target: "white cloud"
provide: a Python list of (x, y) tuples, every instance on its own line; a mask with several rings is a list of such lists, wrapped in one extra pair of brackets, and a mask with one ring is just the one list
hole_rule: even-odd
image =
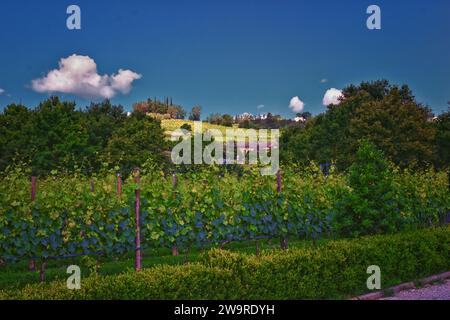
[(112, 98), (118, 93), (126, 94), (130, 92), (133, 81), (141, 78), (143, 76), (132, 71), (119, 69), (118, 74), (108, 75), (99, 75), (97, 72), (97, 65), (93, 59), (88, 56), (83, 56), (74, 54), (66, 58), (62, 58), (59, 63), (59, 68), (52, 70), (43, 78), (32, 80), (32, 87), (34, 91), (41, 92), (53, 93), (55, 92), (71, 94), (85, 98)]
[(291, 108), (293, 112), (297, 113), (302, 111), (304, 108), (304, 102), (300, 100), (301, 99), (297, 96), (294, 96), (290, 101), (289, 107)]
[(4, 94), (5, 92), (5, 90), (1, 88), (0, 89), (0, 95)]
[(260, 109), (261, 109), (265, 107), (265, 106), (261, 104), (262, 105), (259, 105), (255, 108)]
[(327, 83), (328, 81), (328, 79), (324, 78), (320, 80), (320, 83)]
[(340, 98), (344, 97), (343, 96), (342, 91), (334, 88), (332, 88), (327, 90), (323, 98), (323, 105), (326, 106), (333, 104), (336, 105), (340, 104)]

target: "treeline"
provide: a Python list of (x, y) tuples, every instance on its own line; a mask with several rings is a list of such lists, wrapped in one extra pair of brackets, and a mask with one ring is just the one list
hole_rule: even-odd
[(385, 80), (371, 82), (364, 82), (357, 86), (351, 85), (343, 90), (344, 99), (337, 105), (330, 105), (326, 112), (309, 119), (304, 127), (294, 127), (283, 130), (281, 135), (280, 148), (282, 160), (288, 162), (306, 163), (312, 160), (322, 163), (328, 163), (336, 165), (340, 169), (346, 169), (354, 162), (356, 153), (360, 140), (366, 139), (372, 142), (395, 164), (402, 168), (410, 167), (417, 168), (433, 165), (440, 169), (450, 166), (450, 110), (436, 117), (428, 107), (417, 102), (408, 86), (398, 86), (390, 84)]
[[(298, 121), (284, 120), (277, 116), (267, 115), (263, 118), (242, 117), (233, 119), (229, 116), (212, 115), (208, 120), (226, 125), (237, 125), (242, 128), (281, 128), (280, 149), (281, 162), (286, 163), (308, 164), (311, 160), (324, 164), (334, 165), (340, 170), (345, 170), (354, 162), (357, 149), (361, 139), (369, 140), (387, 156), (389, 160), (401, 168), (422, 168), (432, 165), (438, 169), (448, 168), (450, 164), (450, 110), (436, 117), (429, 108), (417, 102), (408, 86), (394, 86), (383, 80), (348, 86), (343, 91), (344, 98), (339, 105), (330, 105), (324, 113), (314, 116), (306, 113), (297, 115)], [(169, 152), (173, 143), (166, 140), (159, 121), (147, 113), (172, 114), (175, 118), (186, 116), (181, 107), (173, 104), (169, 97), (163, 101), (152, 100), (134, 105), (134, 112), (127, 114), (122, 106), (112, 104), (108, 100), (80, 109), (72, 102), (65, 102), (56, 97), (51, 97), (32, 109), (19, 104), (10, 104), (0, 114), (0, 172), (17, 163), (25, 163), (31, 166), (35, 174), (46, 174), (55, 169), (82, 170), (89, 174), (98, 171), (104, 167), (117, 167), (117, 172), (127, 173), (137, 166), (143, 166), (146, 162), (156, 164), (160, 167), (171, 171)], [(201, 107), (195, 106), (188, 117), (193, 120), (200, 120)]]
[(99, 103), (94, 103), (83, 109), (76, 109), (75, 102), (63, 102), (57, 97), (51, 97), (33, 109), (17, 104), (8, 105), (0, 115), (0, 171), (4, 171), (8, 166), (19, 163), (29, 163), (35, 174), (46, 174), (55, 169), (81, 170), (88, 174), (99, 171), (103, 166), (109, 166), (118, 167), (119, 172), (129, 172), (134, 167), (152, 160), (158, 164), (167, 161), (164, 152), (168, 147), (159, 121), (155, 120), (141, 112), (137, 112), (127, 115), (122, 106), (112, 105), (109, 100)]
[(293, 127), (300, 128), (304, 126), (304, 121), (310, 118), (311, 114), (307, 112), (301, 114), (297, 114), (296, 120), (282, 118), (280, 115), (274, 115), (270, 112), (262, 116), (256, 117), (252, 115), (245, 114), (240, 116), (236, 118), (236, 122), (240, 128), (251, 129), (257, 129), (255, 130), (264, 129), (280, 129)]
[(280, 115), (275, 115), (270, 112), (266, 114), (256, 116), (246, 113), (232, 117), (230, 114), (225, 114), (213, 113), (206, 118), (206, 122), (213, 124), (231, 127), (235, 125), (239, 128), (250, 129), (277, 129), (291, 127), (302, 127), (304, 122), (312, 116), (309, 112), (302, 113), (298, 113), (295, 120), (282, 118)]
[[(297, 118), (301, 119), (301, 121), (289, 119), (283, 119), (280, 115), (276, 115), (269, 113), (257, 116), (246, 113), (234, 116), (227, 114), (213, 113), (206, 117), (205, 121), (211, 124), (220, 125), (230, 127), (234, 125), (240, 128), (253, 129), (278, 129), (287, 127), (302, 126), (304, 121), (311, 117), (310, 112), (301, 113), (297, 114)], [(133, 104), (133, 112), (142, 112), (158, 120), (169, 119), (186, 119), (197, 121), (201, 121), (201, 107), (197, 105), (193, 107), (189, 113), (180, 105), (174, 104), (171, 97), (165, 97), (162, 101), (157, 98), (148, 98), (147, 100), (139, 102)]]
[(150, 98), (145, 101), (135, 103), (133, 106), (133, 111), (138, 112), (148, 113), (162, 116), (168, 119), (184, 119), (186, 115), (186, 111), (179, 105), (173, 104), (172, 99), (167, 97), (162, 101), (158, 100), (157, 98), (151, 99)]

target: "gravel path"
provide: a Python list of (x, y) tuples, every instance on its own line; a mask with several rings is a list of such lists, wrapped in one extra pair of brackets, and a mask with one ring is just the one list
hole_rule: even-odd
[(383, 300), (450, 300), (450, 279), (448, 279), (442, 283), (433, 285), (428, 285), (422, 288), (408, 290), (402, 291), (395, 296), (382, 299)]

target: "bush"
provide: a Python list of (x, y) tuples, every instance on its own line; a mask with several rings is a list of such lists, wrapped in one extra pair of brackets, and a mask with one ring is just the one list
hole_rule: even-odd
[(448, 191), (448, 177), (444, 171), (438, 172), (432, 169), (423, 170), (412, 172), (407, 169), (401, 171), (392, 164), (387, 161), (383, 153), (367, 140), (362, 140), (355, 161), (348, 170), (347, 181), (348, 189), (343, 189), (336, 199), (334, 206), (336, 210), (336, 232), (341, 236), (357, 237), (363, 235), (394, 233), (400, 231), (404, 231), (443, 224), (446, 215), (450, 208), (450, 199)]
[(349, 169), (348, 182), (351, 192), (345, 195), (342, 201), (342, 209), (338, 211), (337, 219), (338, 223), (338, 233), (345, 236), (355, 236), (382, 233), (391, 233), (399, 230), (399, 225), (401, 218), (396, 209), (397, 205), (394, 199), (393, 176), (391, 167), (381, 151), (368, 141), (364, 140), (361, 143), (356, 156), (356, 160)]
[(203, 255), (199, 263), (180, 266), (159, 266), (136, 273), (132, 271), (116, 276), (96, 277), (82, 279), (82, 289), (78, 291), (70, 291), (65, 288), (65, 283), (56, 282), (49, 284), (32, 285), (22, 289), (4, 292), (0, 292), (0, 299), (308, 299), (341, 298), (366, 292), (367, 266), (378, 265), (381, 269), (381, 279), (383, 288), (440, 272), (450, 270), (450, 227), (441, 228), (389, 235), (365, 237), (359, 239), (332, 241), (317, 248), (301, 248), (283, 251), (267, 251), (257, 256), (214, 249)]
[(186, 131), (192, 132), (192, 126), (190, 124), (186, 123), (185, 123), (179, 128), (181, 129), (188, 130)]
[(81, 279), (81, 290), (68, 290), (65, 282), (55, 282), (47, 284), (30, 285), (20, 290), (5, 292), (0, 292), (0, 299), (48, 299), (52, 300), (81, 299), (103, 299), (114, 300), (118, 299), (129, 300), (153, 299), (157, 300), (172, 299), (190, 299), (194, 300), (209, 299), (232, 299), (238, 297), (240, 290), (239, 280), (235, 280), (231, 271), (197, 264), (190, 264), (181, 266), (175, 266), (161, 265), (138, 272), (132, 270), (119, 275), (102, 277), (98, 276)]

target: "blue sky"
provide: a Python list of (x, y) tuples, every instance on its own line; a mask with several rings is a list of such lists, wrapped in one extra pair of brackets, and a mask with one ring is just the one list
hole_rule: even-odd
[[(290, 118), (294, 115), (288, 106), (291, 98), (297, 95), (305, 104), (305, 110), (316, 114), (325, 110), (321, 99), (328, 88), (342, 88), (351, 83), (385, 78), (394, 83), (410, 85), (418, 100), (428, 105), (437, 113), (447, 109), (446, 103), (450, 98), (450, 0), (342, 1), (268, 1), (233, 0), (151, 1), (145, 0), (111, 1), (49, 0), (45, 1), (1, 0), (0, 5), (0, 88), (6, 91), (0, 95), (0, 109), (12, 102), (21, 102), (32, 108), (49, 93), (33, 91), (32, 80), (45, 77), (50, 70), (57, 69), (59, 60), (74, 54), (88, 56), (96, 62), (98, 75), (115, 75), (119, 69), (127, 69), (142, 75), (141, 79), (133, 81), (131, 91), (127, 94), (118, 93), (111, 100), (129, 109), (133, 103), (151, 97), (171, 96), (175, 102), (188, 109), (197, 104), (201, 105), (205, 116), (211, 113), (273, 112)], [(82, 30), (71, 31), (66, 28), (66, 8), (71, 4), (79, 5), (82, 13)], [(382, 16), (382, 30), (371, 30), (366, 29), (366, 8), (372, 4), (380, 5)], [(86, 106), (89, 99), (66, 93), (63, 98), (77, 101), (78, 106)]]

